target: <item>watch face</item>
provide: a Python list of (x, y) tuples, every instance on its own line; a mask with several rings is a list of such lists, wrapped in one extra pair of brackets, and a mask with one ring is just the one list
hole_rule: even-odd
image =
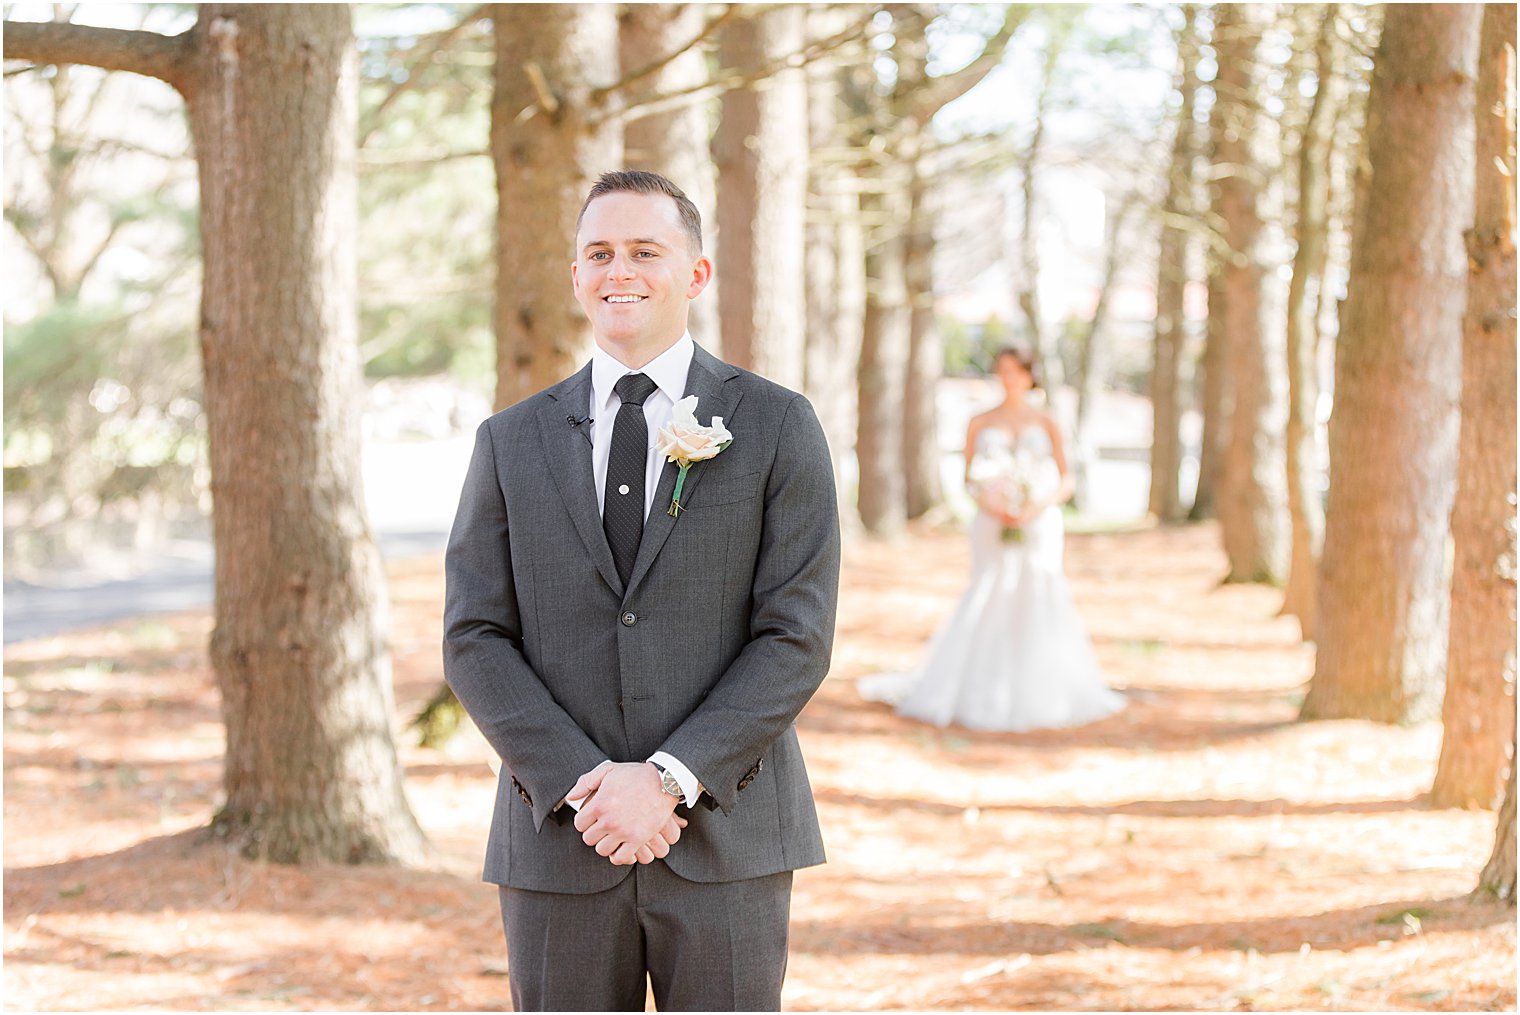
[(661, 781), (663, 790), (668, 794), (674, 797), (680, 798), (684, 798), (684, 794), (677, 779), (673, 773), (665, 769), (661, 769)]

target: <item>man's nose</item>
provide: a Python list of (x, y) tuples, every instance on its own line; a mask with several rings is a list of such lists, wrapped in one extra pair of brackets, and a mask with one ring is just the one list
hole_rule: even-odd
[(610, 272), (613, 278), (631, 278), (634, 274), (634, 264), (631, 258), (621, 254), (614, 254)]

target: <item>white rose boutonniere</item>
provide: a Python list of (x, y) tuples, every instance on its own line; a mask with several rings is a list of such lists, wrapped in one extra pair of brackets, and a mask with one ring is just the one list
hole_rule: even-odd
[(680, 501), (686, 475), (692, 464), (713, 458), (732, 443), (732, 435), (724, 425), (722, 417), (713, 417), (710, 426), (703, 426), (697, 423), (694, 412), (699, 398), (692, 394), (677, 402), (673, 409), (671, 421), (657, 433), (657, 449), (669, 461), (678, 465), (679, 472), (668, 514), (673, 517), (677, 516), (682, 508)]

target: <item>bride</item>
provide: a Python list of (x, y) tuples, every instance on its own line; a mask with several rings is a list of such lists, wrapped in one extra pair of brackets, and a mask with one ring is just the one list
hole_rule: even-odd
[[(956, 609), (930, 642), (925, 658), (912, 673), (865, 676), (859, 685), (862, 696), (896, 705), (898, 714), (943, 726), (954, 724), (976, 730), (1015, 731), (1082, 725), (1123, 709), (1125, 699), (1104, 684), (1086, 631), (1075, 610), (1062, 568), (1064, 529), (1059, 505), (1071, 496), (1072, 488), (1056, 420), (1025, 402), (1035, 385), (1030, 361), (1020, 350), (1006, 348), (998, 352), (993, 366), (1006, 394), (1002, 403), (970, 421), (965, 448), (967, 484), (978, 491), (978, 511), (971, 525), (972, 576)], [(1015, 475), (1023, 468), (1022, 498), (994, 494), (999, 484), (983, 477), (1006, 477), (1012, 462)]]

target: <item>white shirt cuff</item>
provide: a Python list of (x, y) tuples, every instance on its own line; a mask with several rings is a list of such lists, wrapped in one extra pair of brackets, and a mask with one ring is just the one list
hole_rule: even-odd
[(647, 759), (651, 763), (658, 765), (672, 773), (681, 787), (685, 803), (689, 807), (694, 807), (703, 789), (701, 783), (685, 765), (673, 756), (665, 752), (656, 752)]
[[(575, 811), (578, 813), (587, 798), (583, 796), (574, 799), (566, 798), (556, 805), (556, 810), (561, 806), (568, 804)], [(590, 771), (593, 772), (612, 764), (611, 759), (606, 759)]]

